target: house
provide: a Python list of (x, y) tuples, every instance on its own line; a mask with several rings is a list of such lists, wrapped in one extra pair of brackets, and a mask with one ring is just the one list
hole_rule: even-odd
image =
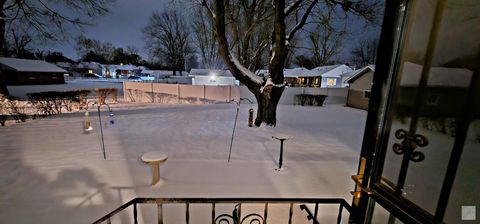
[(21, 59), (0, 57), (0, 62), (1, 70), (5, 79), (7, 85), (31, 85), (54, 84), (65, 84), (64, 76), (69, 74), (66, 70), (59, 67), (53, 64), (43, 61), (37, 60)]
[(341, 88), (347, 86), (342, 81), (351, 76), (352, 69), (348, 66), (344, 64), (338, 64), (336, 65), (320, 66), (309, 71), (305, 77), (300, 77), (305, 79), (307, 86), (311, 87), (332, 88)]
[(308, 69), (301, 67), (297, 68), (289, 69), (284, 69), (284, 75), (285, 81), (288, 86), (308, 86), (308, 79), (305, 79), (309, 71)]
[[(352, 75), (352, 69), (348, 66), (344, 64), (336, 64), (338, 65), (321, 66), (310, 70), (302, 67), (290, 69), (284, 69), (284, 75), (285, 81), (287, 86), (302, 87), (310, 87), (333, 88), (342, 88), (347, 86), (343, 81)], [(259, 70), (255, 73), (259, 76), (265, 77), (268, 76), (268, 70)]]
[(374, 65), (369, 65), (361, 69), (354, 71), (351, 77), (347, 78), (344, 82), (348, 84), (348, 88), (347, 101), (346, 105), (355, 108), (361, 109), (368, 110), (368, 106), (369, 102), (371, 89), (375, 67)]
[(78, 73), (81, 77), (85, 76), (85, 74), (96, 74), (102, 76), (104, 76), (107, 70), (105, 66), (102, 64), (95, 62), (79, 62), (74, 70), (74, 71)]
[(192, 85), (204, 85), (223, 86), (234, 85), (238, 86), (239, 85), (239, 81), (235, 79), (235, 77), (231, 74), (229, 70), (225, 70), (205, 69), (191, 69), (189, 76), (192, 77)]
[(113, 64), (109, 65), (105, 65), (106, 69), (104, 73), (102, 75), (107, 77), (118, 78), (125, 78), (131, 76), (135, 76), (140, 75), (140, 73), (144, 70), (148, 70), (143, 66), (137, 66), (129, 64), (125, 65), (124, 64), (116, 65)]

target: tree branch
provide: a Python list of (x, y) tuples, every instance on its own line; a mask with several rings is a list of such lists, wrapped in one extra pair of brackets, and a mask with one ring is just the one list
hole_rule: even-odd
[(313, 8), (318, 2), (318, 0), (313, 0), (308, 7), (301, 19), (301, 21), (297, 24), (295, 26), (287, 35), (286, 40), (288, 41), (292, 40), (297, 31), (301, 29), (305, 24), (307, 19)]
[(284, 11), (285, 17), (286, 17), (292, 13), (295, 9), (299, 7), (299, 5), (304, 1), (302, 0), (296, 0), (296, 1), (292, 3), (288, 6), (285, 9), (285, 13)]

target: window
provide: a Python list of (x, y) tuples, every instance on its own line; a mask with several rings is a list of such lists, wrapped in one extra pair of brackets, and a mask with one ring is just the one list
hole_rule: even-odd
[(437, 105), (439, 100), (439, 99), (438, 95), (429, 95), (427, 99), (427, 105)]
[(327, 86), (335, 86), (336, 84), (336, 79), (334, 78), (327, 78)]
[(364, 90), (363, 93), (363, 98), (366, 99), (370, 99), (370, 97), (371, 91), (369, 90)]

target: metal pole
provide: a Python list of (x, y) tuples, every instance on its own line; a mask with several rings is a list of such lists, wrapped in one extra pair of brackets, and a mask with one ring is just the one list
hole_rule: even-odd
[(279, 164), (279, 168), (277, 169), (281, 169), (283, 162), (283, 143), (285, 139), (280, 139), (281, 146), (280, 147), (280, 153)]
[(106, 161), (106, 155), (104, 142), (103, 129), (101, 120), (100, 111), (100, 105), (97, 105), (98, 116), (99, 120), (100, 130), (101, 136), (102, 146), (103, 156)]
[(230, 162), (231, 154), (232, 147), (233, 141), (236, 125), (237, 120), (239, 111), (240, 103), (240, 101), (237, 105), (236, 114), (235, 118), (234, 125), (232, 133), (230, 147), (229, 151), (228, 162)]

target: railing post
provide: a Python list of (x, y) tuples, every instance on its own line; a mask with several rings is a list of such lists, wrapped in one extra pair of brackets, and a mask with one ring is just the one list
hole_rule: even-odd
[(212, 224), (215, 224), (215, 215), (216, 217), (215, 212), (215, 203), (212, 203)]
[(158, 224), (163, 224), (163, 208), (162, 204), (157, 204), (157, 212)]
[(189, 204), (187, 201), (186, 206), (186, 224), (189, 224)]
[(340, 203), (338, 216), (337, 220), (337, 224), (340, 224), (341, 222), (342, 215), (343, 205), (341, 204)]
[(293, 209), (293, 203), (290, 203), (289, 216), (288, 224), (292, 224)]
[(137, 224), (138, 224), (137, 217), (137, 204), (135, 201), (134, 205), (134, 209), (133, 214), (134, 212), (133, 216), (134, 214), (134, 223)]
[(264, 214), (263, 224), (266, 224), (267, 223), (268, 209), (268, 203), (265, 203)]

